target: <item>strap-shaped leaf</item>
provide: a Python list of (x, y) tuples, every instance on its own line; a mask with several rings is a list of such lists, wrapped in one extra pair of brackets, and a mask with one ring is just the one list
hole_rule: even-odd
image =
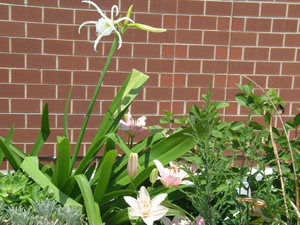
[(36, 140), (34, 145), (31, 151), (30, 156), (37, 156), (42, 147), (49, 136), (50, 134), (49, 116), (48, 113), (48, 103), (46, 103), (43, 110), (41, 122), (41, 129)]
[(21, 159), (16, 155), (16, 153), (11, 150), (7, 145), (3, 139), (0, 139), (0, 148), (3, 152), (13, 169), (16, 171), (19, 169), (21, 163)]
[(111, 217), (108, 221), (105, 222), (105, 224), (110, 224), (119, 225), (123, 224), (128, 221), (129, 221), (129, 217), (128, 216), (129, 212), (129, 208), (126, 208), (120, 211), (115, 215)]
[(57, 139), (57, 145), (58, 157), (54, 168), (54, 172), (52, 177), (52, 181), (54, 185), (58, 187), (60, 190), (67, 181), (69, 178), (70, 157), (70, 151), (71, 153), (70, 144), (68, 138), (58, 136)]
[(24, 159), (20, 166), (32, 179), (44, 189), (47, 187), (49, 188), (49, 191), (52, 191), (56, 200), (62, 204), (65, 205), (73, 205), (77, 206), (82, 207), (79, 203), (70, 198), (58, 189), (36, 166), (35, 162), (39, 159), (35, 156), (29, 156)]
[(77, 183), (80, 189), (84, 200), (84, 205), (87, 213), (88, 221), (89, 219), (89, 224), (100, 225), (102, 224), (102, 222), (99, 208), (98, 204), (95, 204), (92, 191), (88, 181), (84, 174), (80, 174), (78, 175), (73, 176)]
[(101, 163), (99, 169), (98, 182), (95, 189), (94, 194), (94, 198), (96, 203), (101, 204), (103, 198), (105, 193), (106, 193), (107, 186), (110, 178), (112, 167), (116, 159), (117, 155), (117, 150), (111, 150), (107, 152), (107, 153), (101, 161)]
[(67, 116), (68, 114), (69, 102), (73, 86), (70, 89), (67, 99), (64, 112), (64, 136), (68, 138), (68, 120)]
[[(10, 129), (9, 133), (6, 138), (5, 140), (5, 144), (8, 146), (12, 139), (13, 132), (14, 128), (14, 122)], [(0, 164), (1, 166), (4, 156), (3, 150), (2, 152), (0, 147)]]

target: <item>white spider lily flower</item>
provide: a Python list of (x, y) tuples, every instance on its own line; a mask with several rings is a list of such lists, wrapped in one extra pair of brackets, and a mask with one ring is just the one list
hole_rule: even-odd
[(94, 51), (98, 52), (97, 51), (96, 48), (100, 40), (103, 36), (107, 36), (111, 34), (113, 31), (118, 35), (119, 39), (119, 44), (118, 49), (120, 49), (122, 45), (122, 38), (119, 32), (116, 28), (115, 25), (119, 23), (120, 21), (127, 20), (133, 23), (135, 22), (131, 19), (127, 17), (122, 17), (116, 20), (112, 19), (115, 11), (115, 16), (117, 16), (119, 12), (118, 7), (115, 5), (112, 6), (111, 11), (111, 19), (109, 19), (95, 3), (91, 1), (83, 1), (81, 2), (88, 3), (94, 6), (102, 17), (97, 21), (87, 21), (81, 24), (78, 30), (79, 34), (81, 29), (84, 25), (93, 24), (94, 24), (96, 28), (97, 37), (95, 41), (93, 41), (94, 45)]
[(149, 225), (153, 225), (153, 222), (162, 218), (168, 211), (168, 209), (163, 206), (159, 204), (166, 198), (167, 194), (165, 193), (161, 194), (157, 196), (151, 200), (149, 194), (144, 186), (143, 185), (140, 189), (139, 194), (136, 199), (132, 197), (128, 196), (124, 196), (124, 200), (134, 209), (128, 214), (131, 216), (141, 217), (146, 224)]

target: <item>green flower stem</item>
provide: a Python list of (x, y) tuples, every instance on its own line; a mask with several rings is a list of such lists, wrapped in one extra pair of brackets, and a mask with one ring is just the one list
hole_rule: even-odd
[(86, 128), (92, 110), (98, 94), (100, 89), (107, 70), (111, 60), (114, 52), (117, 46), (119, 39), (117, 35), (115, 35), (114, 41), (111, 47), (111, 49), (106, 62), (103, 69), (97, 85), (92, 98), (88, 109), (81, 129), (80, 132), (72, 157), (70, 167), (70, 175), (72, 172), (72, 170), (75, 164), (75, 163), (81, 144)]

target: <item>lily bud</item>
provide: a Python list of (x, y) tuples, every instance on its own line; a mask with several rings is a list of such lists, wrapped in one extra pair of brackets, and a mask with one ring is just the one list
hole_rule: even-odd
[(129, 157), (128, 163), (127, 166), (127, 171), (130, 178), (131, 179), (133, 179), (137, 173), (138, 167), (138, 154), (136, 153), (131, 153)]
[(157, 33), (160, 33), (168, 31), (166, 29), (156, 28), (146, 25), (137, 23), (131, 23), (133, 24), (128, 24), (128, 27), (134, 27), (138, 29), (140, 29), (146, 31)]
[(149, 178), (151, 183), (154, 184), (156, 181), (158, 177), (158, 170), (155, 168), (154, 168), (151, 173)]

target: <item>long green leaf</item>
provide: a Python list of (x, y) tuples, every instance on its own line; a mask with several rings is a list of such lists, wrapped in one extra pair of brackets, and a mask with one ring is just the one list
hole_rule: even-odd
[(87, 215), (89, 222), (89, 224), (97, 225), (101, 225), (103, 223), (102, 222), (98, 205), (94, 202), (93, 194), (91, 188), (87, 179), (84, 174), (81, 174), (73, 176), (74, 178), (77, 182), (80, 188), (84, 201), (84, 205), (86, 209)]
[(68, 138), (68, 120), (67, 116), (68, 112), (69, 102), (73, 86), (71, 86), (67, 99), (64, 112), (64, 136)]
[(73, 205), (77, 206), (82, 207), (79, 203), (70, 198), (58, 189), (38, 168), (35, 162), (39, 159), (35, 156), (28, 156), (30, 157), (26, 157), (20, 166), (32, 179), (44, 189), (49, 186), (49, 190), (53, 192), (55, 199), (59, 202), (64, 205)]
[(52, 182), (57, 188), (61, 190), (61, 189), (65, 183), (66, 183), (69, 178), (70, 155), (71, 149), (70, 144), (68, 138), (64, 137), (57, 136), (57, 146), (58, 156), (55, 167), (54, 168), (54, 172), (52, 178)]
[(16, 155), (16, 153), (11, 150), (5, 143), (6, 142), (2, 140), (4, 139), (0, 139), (0, 148), (3, 152), (13, 169), (16, 171), (19, 169), (21, 163), (21, 159)]
[[(4, 141), (7, 146), (8, 146), (12, 139), (13, 132), (14, 128), (14, 124), (15, 124), (14, 122), (10, 129), (9, 133), (6, 138), (5, 141)], [(1, 166), (4, 156), (3, 150), (2, 152), (0, 147), (0, 164)]]
[(94, 193), (94, 197), (95, 201), (99, 204), (101, 203), (107, 188), (107, 187), (110, 177), (112, 167), (116, 159), (117, 153), (119, 151), (115, 150), (111, 150), (107, 152), (107, 153), (101, 161), (101, 164), (99, 168), (99, 173), (98, 182), (95, 189)]
[(129, 221), (129, 217), (128, 216), (129, 212), (129, 208), (126, 208), (120, 211), (115, 215), (113, 216), (107, 221), (104, 223), (107, 224), (120, 225), (125, 223), (125, 222)]
[(30, 154), (30, 156), (37, 156), (42, 147), (49, 136), (50, 134), (49, 116), (48, 113), (48, 103), (46, 103), (43, 110), (41, 124), (41, 129), (35, 142)]

